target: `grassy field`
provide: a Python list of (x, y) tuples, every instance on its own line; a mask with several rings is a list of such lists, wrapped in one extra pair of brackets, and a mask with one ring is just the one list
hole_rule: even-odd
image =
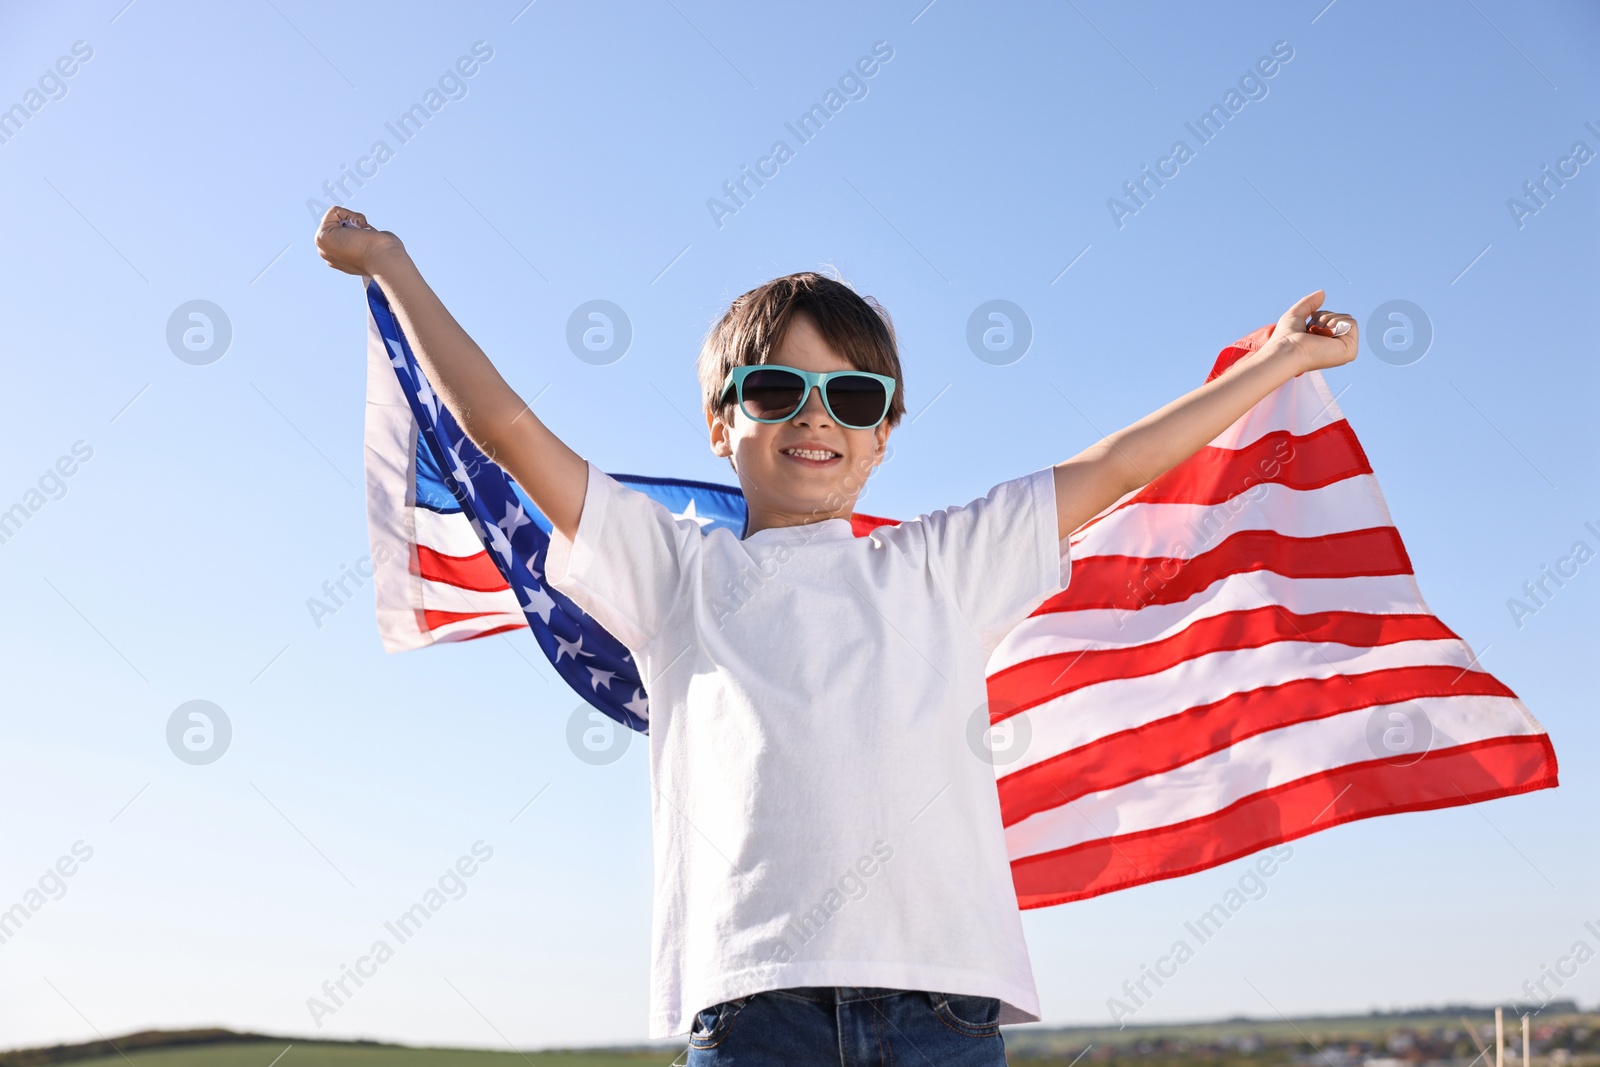
[(608, 1050), (557, 1052), (512, 1052), (409, 1048), (384, 1045), (248, 1040), (129, 1050), (120, 1038), (116, 1043), (124, 1052), (80, 1058), (77, 1049), (49, 1058), (38, 1058), (45, 1050), (14, 1059), (15, 1054), (0, 1054), (2, 1067), (42, 1067), (47, 1064), (69, 1063), (76, 1067), (268, 1067), (276, 1063), (277, 1067), (647, 1067), (667, 1067), (682, 1050), (668, 1049), (658, 1052), (635, 1052)]
[[(1017, 1067), (1262, 1067), (1492, 1067), (1493, 1013), (1476, 1006), (1422, 1013), (1287, 1019), (1239, 1019), (1219, 1022), (1115, 1028), (1006, 1028), (1008, 1060)], [(87, 1046), (0, 1052), (0, 1067), (44, 1067), (69, 1063), (79, 1067), (645, 1067), (682, 1063), (685, 1043), (663, 1043), (652, 1049), (605, 1049), (535, 1052), (424, 1049), (380, 1044), (302, 1041), (214, 1030), (135, 1034)], [(1520, 1063), (1520, 1034), (1514, 1014), (1506, 1013), (1507, 1067), (1600, 1067), (1600, 1014), (1579, 1012), (1569, 1002), (1534, 1018), (1532, 1064)]]
[[(1239, 1019), (1205, 1023), (1094, 1028), (1023, 1029), (1007, 1033), (1008, 1059), (1014, 1064), (1063, 1064), (1083, 1052), (1081, 1067), (1361, 1067), (1371, 1059), (1411, 1067), (1438, 1065), (1493, 1067), (1492, 1050), (1493, 1012), (1479, 1007), (1465, 1007), (1434, 1012), (1266, 1019)], [(1577, 1012), (1575, 1005), (1565, 1004), (1533, 1019), (1532, 1067), (1597, 1067), (1600, 1063), (1600, 1014)], [(1506, 1064), (1520, 1066), (1520, 1029), (1515, 1012), (1505, 1012)]]
[[(671, 1055), (637, 1055), (605, 1052), (589, 1053), (528, 1053), (372, 1048), (354, 1049), (336, 1046), (295, 1045), (277, 1067), (513, 1067), (528, 1067), (636, 1067), (671, 1064)], [(75, 1061), (78, 1067), (202, 1067), (267, 1067), (283, 1048), (254, 1044), (208, 1046), (176, 1050), (156, 1050)]]

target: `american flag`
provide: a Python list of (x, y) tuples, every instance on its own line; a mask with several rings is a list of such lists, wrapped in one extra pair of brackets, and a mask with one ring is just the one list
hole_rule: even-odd
[[(1070, 536), (1071, 582), (1010, 632), (988, 663), (991, 746), (1018, 903), (1025, 909), (1063, 903), (1205, 869), (1310, 833), (1361, 818), (1477, 802), (1557, 785), (1557, 763), (1548, 736), (1512, 691), (1482, 669), (1470, 647), (1428, 610), (1365, 454), (1318, 371), (1284, 384), (1185, 463), (1109, 507)], [(648, 732), (649, 700), (628, 650), (542, 578), (551, 527), (508, 475), (479, 452), (431, 390), (380, 288), (368, 279), (369, 341), (365, 459), (378, 623), (390, 652), (529, 629), (558, 674), (593, 706), (628, 728)], [(612, 474), (681, 518), (742, 533), (746, 508), (739, 488), (689, 480)], [(1222, 350), (1211, 378), (1267, 340), (1270, 325)], [(855, 513), (856, 535), (894, 520)]]

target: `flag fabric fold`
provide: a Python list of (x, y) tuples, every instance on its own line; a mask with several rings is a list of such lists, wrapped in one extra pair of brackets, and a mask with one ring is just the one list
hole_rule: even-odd
[[(1068, 902), (1204, 869), (1354, 819), (1463, 804), (1557, 786), (1557, 762), (1549, 737), (1513, 692), (1481, 668), (1469, 646), (1428, 610), (1365, 453), (1318, 371), (1279, 387), (1191, 459), (1103, 511), (1070, 536), (1071, 582), (1014, 629), (989, 660), (990, 740), (1018, 903), (1026, 909)], [(528, 629), (557, 673), (590, 704), (628, 728), (648, 732), (648, 698), (627, 649), (542, 578), (551, 527), (508, 475), (479, 452), (432, 391), (380, 287), (368, 279), (369, 337), (365, 447), (368, 511), (380, 636), (389, 652)], [(744, 529), (745, 501), (739, 488), (691, 480), (612, 474), (703, 528)], [(1269, 325), (1223, 349), (1210, 377), (1265, 343)], [(856, 535), (894, 520), (856, 513)]]

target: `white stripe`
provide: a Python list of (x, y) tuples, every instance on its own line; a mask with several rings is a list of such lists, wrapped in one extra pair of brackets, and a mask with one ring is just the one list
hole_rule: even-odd
[(515, 595), (510, 589), (495, 591), (479, 591), (467, 589), (442, 581), (418, 578), (418, 583), (424, 605), (427, 609), (457, 612), (490, 611), (512, 614), (521, 614), (521, 609)]
[(1314, 537), (1389, 525), (1374, 495), (1374, 477), (1360, 474), (1313, 490), (1300, 490), (1275, 483), (1260, 483), (1219, 504), (1132, 503), (1076, 535), (1070, 543), (1073, 559), (1104, 555), (1193, 558), (1213, 549), (1230, 536), (1246, 530), (1269, 530), (1290, 537)]
[[(1501, 736), (1530, 735), (1542, 732), (1518, 699), (1501, 697), (1471, 696), (1420, 699), (1293, 725), (1241, 741), (1227, 749), (1168, 772), (1103, 791), (1034, 815), (1006, 829), (1011, 860), (1061, 849), (1095, 839), (1153, 829), (1214, 813), (1244, 798), (1317, 773), (1382, 757), (1386, 752), (1368, 741), (1369, 721), (1376, 715), (1387, 725), (1386, 709), (1422, 710), (1432, 728), (1432, 751)], [(1396, 775), (1408, 773), (1397, 765)]]
[(413, 521), (418, 544), (443, 554), (456, 557), (467, 557), (486, 554), (485, 546), (472, 527), (470, 519), (462, 512), (441, 513), (424, 507), (415, 507)]
[(389, 359), (389, 354), (369, 307), (366, 397), (363, 443), (368, 530), (373, 564), (376, 617), (383, 646), (390, 653), (426, 646), (433, 641), (418, 622), (418, 610), (422, 605), (421, 592), (416, 583), (414, 559), (415, 532), (413, 526), (415, 442), (416, 424)]
[(1411, 575), (1373, 576), (1324, 579), (1293, 578), (1266, 571), (1229, 574), (1180, 603), (1150, 605), (1127, 612), (1116, 608), (1046, 612), (1028, 617), (1005, 637), (991, 656), (986, 669), (989, 675), (1038, 657), (1091, 649), (1119, 649), (1141, 646), (1176, 635), (1198, 621), (1227, 613), (1277, 606), (1297, 615), (1339, 611), (1381, 615), (1426, 613)]
[(469, 640), (489, 631), (507, 626), (527, 626), (526, 618), (519, 612), (516, 616), (500, 614), (487, 616), (445, 624), (437, 627), (431, 631), (434, 641), (440, 643), (455, 641)]
[(1327, 387), (1319, 371), (1310, 371), (1294, 378), (1264, 399), (1210, 442), (1213, 447), (1237, 450), (1256, 442), (1269, 433), (1286, 431), (1295, 436), (1306, 436), (1344, 418)]
[[(1011, 728), (1028, 736), (1027, 749), (1019, 758), (996, 767), (1003, 777), (1113, 733), (1141, 726), (1237, 693), (1305, 678), (1327, 678), (1390, 668), (1442, 664), (1464, 669), (1474, 660), (1465, 643), (1456, 639), (1402, 642), (1372, 647), (1285, 640), (1258, 648), (1217, 652), (1188, 659), (1160, 672), (1137, 677), (1115, 678), (1077, 689), (1012, 717), (1020, 721)], [(1070, 679), (1069, 659), (1061, 665)]]

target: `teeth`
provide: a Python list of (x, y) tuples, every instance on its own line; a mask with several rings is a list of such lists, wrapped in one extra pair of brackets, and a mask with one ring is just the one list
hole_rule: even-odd
[(832, 458), (838, 454), (830, 451), (801, 449), (785, 449), (786, 454), (794, 455), (803, 458), (818, 460), (824, 460)]

